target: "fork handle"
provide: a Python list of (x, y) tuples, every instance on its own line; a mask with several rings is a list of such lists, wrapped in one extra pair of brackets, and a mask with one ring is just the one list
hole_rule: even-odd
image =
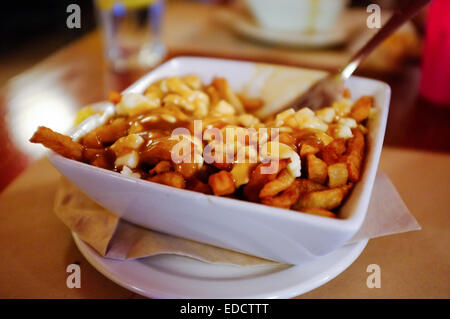
[(412, 0), (402, 8), (394, 12), (392, 16), (386, 24), (351, 58), (349, 63), (340, 71), (340, 73), (344, 80), (349, 78), (364, 59), (368, 55), (382, 42), (394, 32), (399, 27), (414, 16), (427, 4), (432, 0)]

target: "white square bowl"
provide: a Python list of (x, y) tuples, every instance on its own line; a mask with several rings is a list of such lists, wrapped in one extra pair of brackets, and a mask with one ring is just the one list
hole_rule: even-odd
[[(387, 84), (375, 80), (353, 77), (346, 83), (354, 99), (364, 95), (372, 95), (375, 100), (375, 114), (368, 123), (367, 150), (362, 177), (356, 185), (340, 210), (339, 219), (332, 219), (254, 203), (188, 191), (125, 176), (115, 172), (65, 158), (52, 153), (50, 159), (54, 166), (92, 199), (129, 222), (165, 233), (277, 261), (295, 264), (329, 253), (345, 244), (359, 229), (365, 217), (376, 173), (384, 137), (391, 91)], [(324, 72), (312, 70), (257, 63), (205, 58), (182, 57), (171, 60), (150, 72), (128, 88), (125, 92), (143, 92), (149, 84), (164, 77), (197, 74), (207, 84), (216, 76), (225, 77), (235, 91), (263, 98), (267, 104), (261, 114), (275, 110), (304, 90), (314, 81), (324, 76)], [(75, 130), (73, 136), (79, 136), (99, 120), (94, 118), (87, 120)]]

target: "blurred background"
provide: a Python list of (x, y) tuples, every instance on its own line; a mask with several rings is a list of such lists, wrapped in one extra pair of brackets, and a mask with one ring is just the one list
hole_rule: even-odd
[[(27, 142), (38, 125), (45, 125), (62, 132), (71, 127), (77, 110), (83, 106), (107, 98), (109, 90), (122, 90), (142, 75), (165, 60), (182, 55), (206, 56), (274, 63), (332, 71), (345, 63), (358, 48), (378, 30), (368, 28), (366, 21), (371, 12), (367, 12), (367, 6), (376, 2), (381, 8), (381, 23), (385, 22), (394, 10), (406, 4), (406, 0), (341, 0), (199, 0), (195, 1), (179, 0), (47, 0), (26, 2), (6, 1), (0, 13), (0, 151), (3, 157), (0, 163), (0, 191), (7, 185), (35, 159), (43, 155), (43, 148)], [(368, 58), (357, 74), (386, 81), (392, 88), (392, 99), (385, 144), (389, 146), (439, 152), (450, 152), (450, 97), (450, 9), (448, 0), (434, 0), (432, 4), (392, 36)], [(67, 23), (72, 11), (66, 12), (70, 4), (77, 4), (80, 9), (80, 28), (69, 28)], [(290, 10), (280, 10), (284, 6), (294, 8)]]

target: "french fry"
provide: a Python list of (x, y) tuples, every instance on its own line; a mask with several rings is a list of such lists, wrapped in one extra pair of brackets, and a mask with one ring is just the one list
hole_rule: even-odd
[(316, 215), (331, 218), (337, 218), (335, 213), (332, 212), (326, 209), (314, 207), (310, 207), (312, 208), (302, 208), (300, 211), (304, 213)]
[(179, 173), (175, 172), (164, 172), (166, 173), (159, 174), (154, 176), (147, 179), (149, 181), (158, 183), (178, 188), (185, 188), (185, 181), (183, 177)]
[(199, 76), (195, 75), (186, 75), (181, 78), (181, 79), (187, 86), (193, 90), (199, 90), (201, 89), (203, 84)]
[(213, 106), (217, 104), (220, 100), (221, 98), (219, 93), (215, 87), (211, 85), (210, 85), (205, 88), (206, 93), (209, 95), (210, 99), (210, 104)]
[(313, 154), (309, 154), (307, 155), (307, 159), (308, 179), (309, 179), (318, 183), (324, 184), (327, 178), (327, 164), (323, 161), (314, 155)]
[(328, 187), (333, 188), (345, 185), (347, 183), (348, 177), (347, 165), (344, 163), (338, 163), (328, 166)]
[(280, 160), (278, 163), (278, 171), (271, 174), (262, 174), (262, 169), (271, 165), (271, 162), (263, 163), (259, 164), (251, 173), (249, 181), (245, 186), (243, 191), (245, 196), (248, 200), (256, 202), (259, 201), (259, 193), (266, 183), (270, 181), (275, 179), (278, 173), (287, 166), (289, 160)]
[(169, 172), (172, 168), (171, 162), (167, 161), (160, 161), (160, 162), (156, 164), (154, 168), (152, 168), (149, 172), (150, 175), (155, 175), (165, 173), (165, 172)]
[(187, 189), (209, 195), (210, 194), (212, 194), (212, 191), (209, 185), (205, 183), (204, 183), (198, 179), (194, 179), (188, 182)]
[(103, 125), (86, 134), (82, 140), (83, 145), (90, 148), (99, 148), (103, 147), (103, 143), (111, 143), (126, 135), (128, 130), (129, 124), (124, 118), (117, 118), (110, 123), (105, 125)]
[(349, 183), (340, 187), (342, 190), (344, 194), (344, 197), (347, 196), (351, 189), (353, 188), (354, 184), (355, 183)]
[(321, 154), (320, 154), (323, 160), (327, 165), (331, 165), (336, 163), (340, 161), (342, 161), (342, 154), (344, 154), (346, 150), (346, 141), (343, 139), (335, 139), (321, 150)]
[(348, 171), (348, 179), (352, 182), (356, 182), (360, 179), (360, 175), (362, 163), (363, 156), (364, 154), (365, 142), (363, 133), (358, 129), (354, 129), (353, 132), (354, 137), (349, 140), (346, 158), (346, 162)]
[(215, 87), (217, 90), (222, 99), (223, 99), (229, 103), (235, 108), (237, 113), (240, 114), (244, 113), (244, 109), (240, 99), (238, 97), (231, 89), (226, 79), (217, 77), (212, 80), (211, 85)]
[(294, 182), (295, 178), (287, 169), (283, 169), (274, 180), (270, 181), (264, 185), (259, 194), (260, 199), (261, 198), (274, 196), (281, 192), (285, 190)]
[(222, 170), (231, 171), (234, 165), (233, 163), (227, 163), (225, 159), (221, 162), (215, 161), (214, 162), (210, 164), (220, 170)]
[(300, 194), (299, 178), (297, 179), (285, 190), (281, 194), (277, 196), (271, 196), (262, 198), (261, 203), (271, 206), (276, 207), (288, 209), (298, 201)]
[(193, 177), (196, 173), (198, 171), (198, 167), (197, 163), (186, 163), (182, 162), (177, 164), (175, 163), (174, 165), (175, 171), (181, 174), (185, 179), (189, 179)]
[(144, 151), (140, 152), (140, 159), (144, 162), (152, 165), (156, 165), (159, 161), (163, 160), (170, 161), (172, 160), (172, 152), (173, 147), (179, 142), (176, 140), (169, 137), (158, 137), (151, 140), (151, 143), (149, 143)]
[(301, 195), (299, 200), (295, 206), (294, 209), (301, 211), (304, 208), (321, 208), (331, 210), (339, 206), (344, 198), (345, 191), (341, 188), (333, 188), (319, 191), (315, 191), (307, 193)]
[(240, 186), (248, 183), (250, 179), (250, 177), (252, 170), (256, 167), (257, 163), (236, 163), (233, 165), (233, 169), (229, 172), (232, 174), (235, 184), (236, 188), (240, 187)]
[(235, 186), (232, 175), (227, 171), (223, 170), (219, 172), (210, 176), (208, 182), (209, 186), (211, 187), (214, 194), (215, 195), (228, 195), (234, 193), (235, 189)]
[(300, 155), (302, 158), (309, 154), (311, 154), (315, 155), (320, 151), (319, 148), (305, 143), (302, 143), (300, 147)]
[(288, 145), (290, 147), (295, 150), (297, 149), (296, 142), (296, 140), (294, 136), (290, 134), (286, 133), (280, 133), (278, 137), (278, 142), (281, 143)]
[(83, 150), (83, 158), (89, 162), (90, 162), (94, 161), (97, 157), (105, 155), (106, 151), (103, 149), (85, 148)]
[(113, 169), (114, 167), (114, 165), (109, 161), (108, 160), (106, 156), (102, 155), (101, 155), (97, 157), (92, 161), (91, 160), (90, 164), (101, 168), (108, 169)]
[(322, 184), (318, 183), (315, 182), (308, 179), (305, 179), (301, 178), (296, 180), (301, 193), (313, 192), (314, 191), (319, 191), (327, 189), (327, 187)]
[(30, 139), (30, 142), (35, 143), (39, 143), (51, 149), (55, 152), (65, 157), (76, 160), (81, 161), (83, 160), (83, 151), (84, 147), (80, 143), (73, 141), (70, 137), (56, 132), (44, 126), (40, 126), (34, 134)]
[(245, 111), (251, 113), (256, 111), (260, 109), (264, 106), (264, 102), (262, 99), (258, 98), (251, 98), (243, 94), (239, 94), (237, 95), (241, 102)]
[(357, 100), (352, 107), (350, 114), (350, 116), (358, 122), (361, 122), (368, 118), (370, 114), (370, 110), (373, 105), (373, 98), (368, 96), (363, 96)]

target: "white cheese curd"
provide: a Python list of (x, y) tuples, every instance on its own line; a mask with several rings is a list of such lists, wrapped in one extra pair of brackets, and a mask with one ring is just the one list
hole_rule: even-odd
[(296, 152), (291, 148), (287, 145), (283, 143), (275, 142), (270, 141), (261, 147), (262, 155), (260, 152), (261, 162), (267, 157), (273, 159), (290, 159), (290, 162), (287, 167), (288, 171), (295, 177), (301, 177), (301, 161), (300, 157), (297, 152)]
[(139, 178), (142, 176), (139, 173), (135, 172), (134, 172), (128, 167), (126, 166), (125, 165), (120, 173), (124, 175), (136, 178), (140, 179)]
[(122, 115), (131, 115), (139, 113), (148, 110), (156, 108), (160, 106), (160, 104), (156, 102), (141, 94), (135, 93), (127, 93), (122, 95), (121, 101), (117, 104), (116, 109), (117, 114)]
[(139, 157), (137, 152), (135, 151), (131, 151), (130, 153), (123, 155), (115, 159), (115, 166), (119, 167), (122, 166), (127, 166), (130, 168), (136, 168), (138, 164), (139, 160)]

